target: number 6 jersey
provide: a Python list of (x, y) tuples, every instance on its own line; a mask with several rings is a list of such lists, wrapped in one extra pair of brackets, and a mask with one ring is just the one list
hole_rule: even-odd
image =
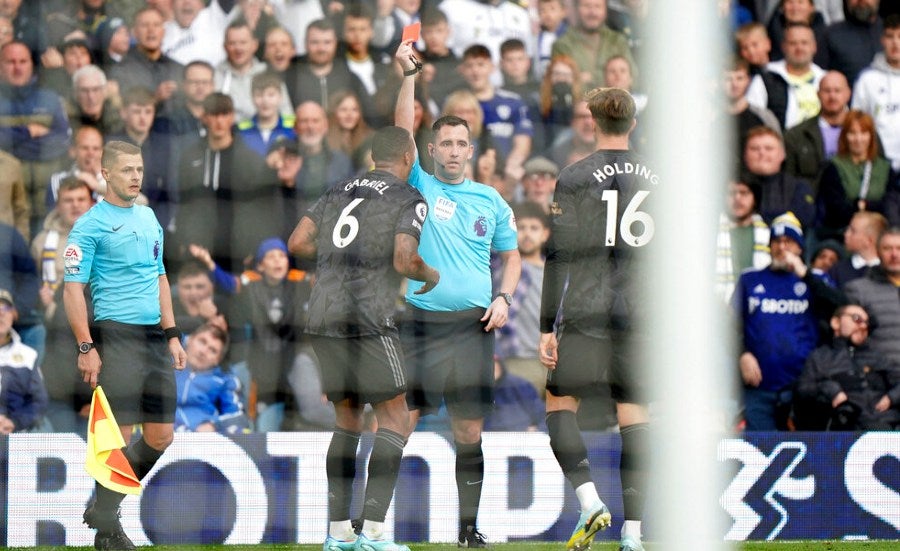
[(395, 234), (406, 233), (419, 240), (428, 209), (420, 193), (390, 173), (376, 170), (335, 185), (312, 206), (306, 214), (317, 226), (317, 274), (309, 305), (308, 333), (332, 337), (345, 337), (384, 334), (396, 331), (394, 319), (401, 278), (393, 266)]

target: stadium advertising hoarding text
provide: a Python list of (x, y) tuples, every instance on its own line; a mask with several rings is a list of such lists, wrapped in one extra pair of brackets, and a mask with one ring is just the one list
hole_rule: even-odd
[[(229, 438), (214, 434), (181, 434), (151, 474), (142, 496), (128, 496), (123, 504), (123, 525), (136, 544), (209, 543), (319, 543), (324, 539), (327, 522), (325, 456), (331, 433), (270, 433)], [(895, 539), (900, 537), (900, 433), (759, 433), (721, 441), (718, 455), (733, 474), (720, 499), (729, 539), (821, 539), (850, 538)], [(7, 521), (0, 526), (0, 546), (90, 545), (94, 534), (81, 523), (81, 514), (94, 486), (83, 468), (85, 441), (72, 434), (23, 434), (0, 439), (0, 512)], [(546, 433), (488, 433), (484, 435), (486, 469), (480, 528), (495, 541), (536, 540), (565, 541), (577, 519), (577, 501), (552, 456)], [(395, 499), (385, 524), (399, 541), (455, 541), (457, 504), (452, 444), (438, 433), (414, 433), (407, 447)], [(617, 470), (619, 440), (616, 434), (589, 434), (587, 440), (595, 478), (618, 523), (600, 537), (615, 538), (622, 517)], [(645, 528), (652, 539), (652, 510)], [(363, 446), (371, 447), (371, 438), (364, 438)]]

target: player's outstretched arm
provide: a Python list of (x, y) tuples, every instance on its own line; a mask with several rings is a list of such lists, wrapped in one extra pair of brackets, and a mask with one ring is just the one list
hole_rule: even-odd
[[(395, 110), (395, 117), (394, 124), (399, 127), (403, 128), (413, 134), (414, 110), (414, 101), (415, 79), (417, 72), (403, 77)], [(415, 51), (412, 45), (414, 41), (410, 40), (400, 44), (395, 54), (395, 58), (404, 72), (405, 73), (413, 71), (417, 68)]]
[(425, 281), (424, 285), (413, 294), (422, 294), (428, 292), (438, 284), (440, 277), (439, 272), (425, 263), (417, 251), (418, 247), (418, 240), (411, 235), (403, 233), (399, 233), (395, 235), (393, 264), (396, 271), (406, 277), (418, 281)]
[(308, 217), (304, 216), (300, 221), (289, 238), (288, 243), (288, 249), (293, 254), (308, 258), (314, 258), (316, 255), (316, 239), (318, 232), (316, 224)]

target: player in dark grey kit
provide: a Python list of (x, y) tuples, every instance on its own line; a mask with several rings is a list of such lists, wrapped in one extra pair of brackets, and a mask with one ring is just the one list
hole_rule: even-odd
[[(626, 90), (602, 87), (585, 95), (596, 125), (597, 150), (588, 157), (565, 168), (559, 177), (551, 207), (552, 223), (542, 291), (540, 359), (548, 368), (546, 407), (551, 446), (564, 474), (573, 485), (581, 507), (581, 517), (566, 547), (571, 551), (588, 548), (596, 532), (610, 526), (611, 516), (592, 481), (587, 455), (575, 416), (581, 399), (599, 383), (607, 383), (616, 402), (622, 442), (620, 469), (625, 517), (620, 550), (642, 551), (640, 524), (644, 500), (648, 417), (643, 370), (645, 363), (638, 356), (645, 320), (642, 294), (647, 295), (644, 281), (649, 274), (635, 266), (654, 233), (654, 220), (648, 212), (659, 179), (641, 158), (628, 150), (629, 135), (636, 125), (634, 100)], [(554, 335), (554, 324), (561, 309), (562, 321)]]
[[(406, 547), (384, 538), (383, 525), (393, 492), (408, 431), (409, 415), (405, 399), (406, 379), (398, 331), (392, 319), (402, 277), (425, 282), (415, 293), (429, 292), (439, 281), (439, 273), (424, 262), (416, 250), (427, 212), (427, 204), (419, 192), (405, 183), (416, 157), (415, 145), (408, 131), (391, 125), (376, 132), (371, 146), (375, 170), (334, 186), (309, 209), (289, 239), (290, 252), (317, 259), (317, 276), (310, 301), (307, 329), (322, 367), (323, 387), (329, 399), (335, 404), (337, 419), (326, 461), (330, 524), (323, 550), (408, 551)], [(358, 443), (363, 426), (363, 407), (367, 402), (374, 406), (378, 427), (369, 463), (361, 534), (357, 537), (351, 525), (350, 509)]]

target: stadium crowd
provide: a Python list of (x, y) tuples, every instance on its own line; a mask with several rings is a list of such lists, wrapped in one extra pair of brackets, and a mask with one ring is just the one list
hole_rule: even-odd
[[(298, 220), (331, 185), (371, 169), (371, 134), (392, 121), (403, 72), (393, 58), (406, 24), (421, 23), (414, 134), (422, 167), (431, 172), (427, 147), (432, 120), (449, 113), (467, 121), (476, 148), (466, 176), (495, 188), (515, 211), (523, 270), (505, 326), (497, 331), (497, 409), (485, 426), (500, 430), (546, 430), (535, 403), (544, 393), (545, 369), (538, 360), (540, 297), (554, 186), (560, 169), (595, 151), (594, 123), (581, 94), (601, 85), (628, 89), (642, 114), (659, 108), (638, 67), (650, 0), (3, 0), (0, 7), (0, 319), (15, 318), (12, 330), (0, 329), (0, 431), (85, 431), (90, 393), (75, 369), (78, 352), (61, 303), (66, 238), (74, 223), (107, 191), (99, 163), (104, 143), (118, 139), (142, 148), (145, 170), (140, 203), (151, 206), (166, 234), (165, 261), (173, 289), (176, 323), (184, 333), (190, 369), (178, 376), (178, 430), (326, 430), (334, 427), (335, 411), (322, 392), (315, 353), (304, 335), (305, 314), (316, 263), (291, 257), (285, 244)], [(708, 102), (712, 122), (733, 127), (732, 179), (723, 183), (719, 232), (708, 240), (716, 252), (717, 293), (735, 321), (741, 355), (728, 365), (741, 382), (723, 427), (751, 430), (900, 429), (900, 102), (900, 2), (888, 0), (718, 0), (720, 14), (734, 32), (734, 52)], [(601, 397), (579, 412), (582, 428), (607, 429), (615, 425), (612, 401)], [(632, 146), (640, 153), (644, 142), (639, 126)], [(440, 419), (427, 421), (429, 429), (448, 429)]]

